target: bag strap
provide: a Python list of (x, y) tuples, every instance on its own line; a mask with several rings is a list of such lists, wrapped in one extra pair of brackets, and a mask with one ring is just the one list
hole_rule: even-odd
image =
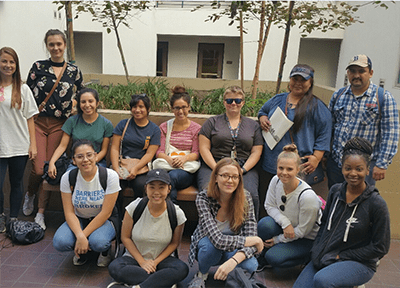
[(173, 118), (167, 121), (167, 130), (166, 137), (165, 148), (165, 152), (168, 156), (170, 149), (170, 139), (172, 131), (174, 120), (174, 118)]
[(58, 85), (63, 75), (67, 65), (67, 63), (68, 62), (64, 61), (64, 64), (62, 68), (61, 72), (58, 76), (56, 81), (51, 90), (47, 95), (43, 102), (38, 106), (39, 114), (43, 110), (47, 102), (54, 92)]
[[(98, 166), (99, 172), (99, 177), (100, 183), (104, 191), (106, 191), (107, 187), (107, 186), (108, 175), (107, 168), (100, 166)], [(78, 170), (78, 168), (74, 168), (74, 169), (70, 171), (69, 176), (69, 181), (71, 192), (71, 196), (74, 192), (74, 189), (76, 185)]]
[(122, 157), (122, 143), (127, 129), (130, 122), (132, 118), (132, 117), (128, 119), (123, 131), (122, 135), (121, 136), (119, 148), (119, 158), (121, 161)]
[(298, 203), (300, 199), (300, 197), (306, 190), (313, 190), (310, 188), (306, 188), (302, 190), (299, 194), (298, 199)]
[(379, 118), (381, 118), (381, 108), (383, 105), (384, 98), (384, 94), (385, 90), (381, 87), (378, 87), (376, 93), (378, 97), (377, 98), (377, 102), (379, 113)]

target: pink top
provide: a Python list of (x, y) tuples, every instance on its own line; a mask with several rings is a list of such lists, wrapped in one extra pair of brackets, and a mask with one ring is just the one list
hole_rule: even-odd
[[(171, 133), (170, 144), (180, 150), (185, 151), (191, 151), (191, 153), (195, 153), (199, 156), (199, 147), (198, 134), (202, 126), (191, 120), (189, 127), (182, 131), (172, 131)], [(156, 157), (160, 153), (165, 153), (165, 147), (167, 128), (167, 122), (165, 122), (160, 125), (161, 134), (160, 145), (156, 153)]]

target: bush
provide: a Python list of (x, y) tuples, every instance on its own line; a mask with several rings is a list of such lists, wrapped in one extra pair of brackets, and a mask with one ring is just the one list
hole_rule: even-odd
[[(102, 108), (116, 110), (130, 110), (129, 103), (132, 95), (137, 94), (146, 93), (149, 97), (151, 101), (151, 111), (162, 112), (170, 111), (169, 102), (171, 91), (168, 84), (165, 79), (154, 78), (150, 79), (143, 83), (137, 82), (129, 83), (125, 85), (120, 84), (116, 85), (103, 86), (98, 84), (89, 84), (88, 87), (98, 90)], [(225, 87), (211, 90), (206, 95), (201, 97), (196, 94), (195, 90), (188, 88), (185, 89), (192, 98), (191, 105), (191, 112), (195, 113), (215, 115), (221, 114), (225, 112), (225, 108), (223, 104), (223, 95)], [(256, 117), (258, 112), (264, 103), (274, 95), (270, 93), (257, 91), (256, 99), (252, 99), (250, 94), (246, 92), (245, 100), (245, 104), (242, 109), (242, 114), (246, 116), (251, 116)]]

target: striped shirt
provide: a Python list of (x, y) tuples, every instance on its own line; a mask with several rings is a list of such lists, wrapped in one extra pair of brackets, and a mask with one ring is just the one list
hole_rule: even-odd
[(347, 141), (356, 136), (364, 138), (371, 142), (373, 149), (372, 160), (376, 162), (376, 166), (380, 168), (387, 169), (397, 151), (399, 136), (399, 117), (396, 103), (392, 95), (387, 91), (385, 91), (382, 103), (378, 101), (377, 85), (370, 82), (368, 89), (360, 96), (355, 96), (349, 86), (345, 90), (340, 96), (337, 90), (333, 95), (329, 105), (329, 109), (332, 113), (333, 129), (333, 137), (332, 156), (335, 162), (341, 167), (341, 161), (343, 154), (343, 149)]

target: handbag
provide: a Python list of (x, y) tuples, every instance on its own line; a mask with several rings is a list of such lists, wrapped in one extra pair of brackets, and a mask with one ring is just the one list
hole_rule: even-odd
[(305, 182), (311, 186), (312, 185), (318, 184), (324, 180), (325, 176), (324, 170), (322, 166), (322, 165), (321, 161), (316, 168), (312, 173), (305, 175), (302, 177)]
[(39, 113), (34, 116), (34, 121), (38, 117), (40, 112), (42, 112), (47, 102), (54, 92), (58, 85), (63, 75), (67, 65), (67, 63), (68, 62), (64, 61), (64, 64), (60, 73), (50, 92), (48, 93), (46, 97), (38, 107), (38, 109)]
[[(122, 158), (122, 142), (126, 132), (128, 126), (132, 118), (129, 118), (124, 128), (121, 138), (120, 143), (119, 164), (119, 175), (120, 175), (122, 179), (126, 179), (129, 175), (130, 173), (129, 171), (135, 166), (136, 166), (140, 159), (134, 158)], [(138, 170), (137, 175), (144, 174), (148, 172), (150, 170), (148, 165), (144, 165), (141, 169)]]
[[(169, 171), (176, 169), (182, 169), (187, 172), (191, 173), (195, 173), (200, 167), (200, 161), (188, 161), (184, 163), (183, 168), (176, 168), (171, 166), (168, 161), (162, 158), (157, 158), (152, 162), (153, 169), (163, 169)], [(178, 149), (170, 144), (170, 140), (174, 119), (167, 120), (167, 130), (165, 146), (165, 150), (166, 154), (173, 158), (179, 156), (183, 156), (187, 155), (191, 153), (191, 151), (183, 151)]]
[(225, 283), (225, 287), (228, 288), (235, 288), (239, 287), (246, 288), (267, 288), (263, 283), (258, 280), (254, 278), (254, 273), (252, 274), (245, 270), (240, 267), (235, 267), (228, 275), (226, 280)]
[(44, 172), (44, 174), (41, 178), (45, 180), (51, 185), (59, 185), (62, 175), (66, 172), (70, 162), (69, 158), (67, 157), (65, 153), (55, 162), (55, 164), (57, 172), (56, 178), (52, 178), (48, 175), (49, 161), (45, 161), (44, 163), (45, 163), (43, 168)]
[(30, 244), (35, 243), (41, 240), (44, 236), (45, 232), (40, 226), (40, 225), (34, 222), (19, 220), (11, 221), (7, 224), (7, 228), (6, 235), (10, 238), (13, 243), (18, 244)]

